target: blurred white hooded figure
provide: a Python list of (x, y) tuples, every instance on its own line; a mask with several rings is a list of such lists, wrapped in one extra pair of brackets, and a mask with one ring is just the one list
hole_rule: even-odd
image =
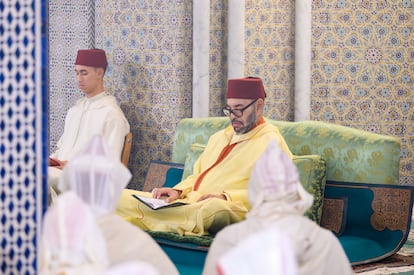
[[(220, 273), (218, 272), (227, 251), (239, 249), (235, 246), (253, 234), (259, 234), (266, 229), (275, 229), (276, 235), (281, 233), (289, 238), (289, 244), (281, 242), (281, 245), (290, 245), (294, 255), (297, 268), (291, 273), (287, 271), (281, 273), (273, 266), (268, 265), (268, 272), (258, 272), (262, 274), (309, 274), (328, 275), (333, 274), (338, 275), (353, 274), (350, 262), (337, 238), (330, 232), (304, 216), (305, 212), (312, 206), (313, 198), (301, 185), (296, 167), (292, 161), (279, 147), (275, 142), (270, 142), (268, 147), (255, 164), (249, 181), (248, 190), (249, 201), (252, 207), (245, 220), (226, 227), (217, 234), (209, 250), (203, 273), (205, 275), (219, 274), (223, 275), (238, 274), (247, 274), (242, 271), (248, 268), (246, 258), (232, 258), (234, 269), (231, 273), (221, 269)], [(265, 257), (269, 250), (268, 244), (265, 250), (250, 248), (250, 257)], [(276, 247), (274, 253), (279, 253)]]
[(145, 262), (138, 261), (128, 262), (124, 262), (113, 267), (110, 266), (107, 244), (103, 233), (96, 220), (91, 207), (82, 200), (72, 191), (67, 191), (60, 195), (46, 213), (43, 222), (43, 229), (40, 248), (40, 274), (45, 275), (138, 275), (157, 275), (159, 274), (153, 266)]
[[(128, 183), (131, 178), (131, 174), (127, 168), (121, 163), (119, 159), (113, 157), (108, 146), (103, 138), (99, 136), (95, 136), (87, 145), (84, 150), (67, 164), (63, 170), (59, 184), (60, 190), (69, 190), (73, 192), (85, 202), (91, 209), (95, 220), (103, 235), (108, 259), (108, 265), (123, 269), (127, 268), (121, 264), (124, 264), (139, 261), (155, 268), (156, 273), (136, 273), (139, 274), (178, 274), (176, 267), (156, 242), (147, 233), (127, 222), (114, 213), (117, 204), (121, 193)], [(135, 266), (130, 264), (130, 270)]]
[(49, 209), (44, 216), (43, 225), (43, 229), (40, 248), (40, 273), (46, 275), (62, 274), (67, 275), (101, 274), (107, 268), (109, 263), (106, 252), (106, 243), (103, 235), (89, 206), (85, 203), (73, 192), (68, 192), (61, 195)]
[(282, 275), (297, 274), (297, 265), (292, 246), (288, 237), (285, 233), (279, 230), (277, 226), (269, 226), (269, 227), (254, 234), (250, 235), (220, 257), (217, 262), (217, 273), (221, 275), (244, 275), (259, 274), (263, 275), (270, 274), (275, 275), (280, 274)]

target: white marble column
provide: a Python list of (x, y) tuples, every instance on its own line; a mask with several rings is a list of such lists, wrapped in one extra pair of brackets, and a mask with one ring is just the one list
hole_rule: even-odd
[(296, 8), (295, 13), (295, 58), (295, 103), (294, 113), (295, 121), (308, 120), (310, 116), (311, 80), (311, 4), (312, 0), (296, 0), (295, 3)]
[(245, 22), (245, 0), (229, 0), (228, 5), (229, 5), (228, 16), (228, 78), (238, 78), (244, 76), (244, 51), (245, 43), (244, 45)]
[(209, 113), (209, 46), (210, 40), (209, 36), (210, 30), (210, 0), (194, 0), (193, 3), (193, 109), (193, 117), (208, 117)]

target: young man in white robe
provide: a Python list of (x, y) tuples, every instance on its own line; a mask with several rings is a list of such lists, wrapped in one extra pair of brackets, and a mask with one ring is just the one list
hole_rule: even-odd
[[(292, 274), (345, 275), (353, 274), (351, 265), (338, 239), (330, 232), (304, 216), (305, 211), (311, 207), (314, 198), (301, 185), (296, 167), (292, 161), (279, 147), (275, 142), (271, 142), (256, 163), (252, 171), (248, 187), (248, 197), (252, 207), (246, 216), (246, 220), (226, 227), (217, 234), (209, 250), (203, 274), (208, 275), (218, 274), (222, 275), (239, 274), (249, 274), (248, 270), (254, 270), (255, 259), (264, 259), (269, 256), (269, 243), (262, 243), (263, 249), (251, 249), (239, 248), (238, 244), (257, 234), (263, 234), (263, 230), (267, 230), (266, 234), (269, 236), (269, 230), (274, 230), (275, 237), (282, 235), (287, 236), (296, 271)], [(281, 274), (271, 270), (283, 270), (288, 262), (276, 259), (261, 269), (269, 271), (261, 274)], [(238, 257), (227, 257), (226, 254), (238, 249), (244, 249), (244, 256)], [(279, 246), (275, 245), (273, 255), (282, 254), (277, 250), (284, 246), (282, 241)], [(232, 267), (229, 271), (226, 267)]]
[(101, 135), (105, 140), (109, 146), (114, 157), (120, 160), (125, 137), (130, 130), (130, 126), (123, 112), (119, 106), (115, 97), (105, 92), (103, 79), (106, 68), (108, 64), (105, 51), (98, 49), (87, 49), (78, 51), (75, 63), (75, 71), (79, 88), (83, 92), (85, 96), (77, 101), (75, 105), (69, 109), (65, 119), (64, 131), (57, 144), (57, 149), (50, 156), (48, 172), (48, 181), (52, 198), (66, 187), (58, 186), (62, 170), (66, 163), (72, 159), (85, 145), (95, 135)]

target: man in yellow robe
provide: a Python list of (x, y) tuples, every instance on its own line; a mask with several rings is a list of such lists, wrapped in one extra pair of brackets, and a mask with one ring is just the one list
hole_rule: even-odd
[[(284, 151), (291, 157), (293, 156), (277, 128), (263, 119), (264, 100), (266, 95), (261, 78), (248, 77), (239, 79), (232, 79), (228, 80), (227, 104), (223, 111), (230, 119), (231, 125), (211, 136), (205, 150), (194, 165), (193, 174), (172, 188), (155, 188), (151, 193), (125, 189), (121, 196), (116, 212), (125, 219), (145, 230), (175, 232), (181, 235), (203, 235), (214, 234), (227, 225), (243, 220), (250, 207), (247, 194), (248, 181), (254, 164), (271, 140), (275, 140)], [(156, 198), (165, 198), (166, 202), (181, 201), (189, 204), (183, 206), (153, 210), (133, 198), (133, 194)]]

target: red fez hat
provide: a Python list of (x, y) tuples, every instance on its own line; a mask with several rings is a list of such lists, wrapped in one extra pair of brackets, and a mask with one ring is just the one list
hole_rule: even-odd
[(247, 78), (232, 79), (228, 80), (228, 85), (227, 98), (250, 99), (255, 99), (260, 98), (265, 99), (266, 95), (263, 84), (261, 79), (256, 77), (245, 77)]
[(100, 67), (106, 69), (107, 65), (108, 65), (106, 55), (104, 50), (98, 49), (87, 49), (83, 50), (78, 50), (77, 57), (75, 63), (75, 65), (81, 65), (93, 67)]

